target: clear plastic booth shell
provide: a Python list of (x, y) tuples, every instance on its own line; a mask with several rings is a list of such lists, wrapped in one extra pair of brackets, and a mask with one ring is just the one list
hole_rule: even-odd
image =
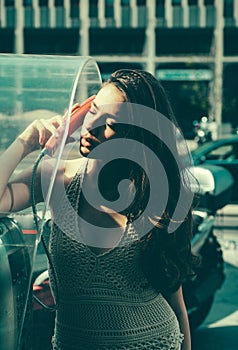
[[(90, 96), (96, 94), (101, 85), (101, 76), (97, 64), (91, 57), (28, 55), (0, 54), (0, 123), (1, 127), (0, 150), (0, 156), (32, 120), (49, 118), (55, 115), (65, 115), (65, 121), (55, 153), (51, 156), (53, 165), (50, 170), (50, 178), (46, 193), (45, 203), (37, 206), (37, 221), (32, 208), (16, 213), (9, 212), (1, 213), (0, 226), (0, 349), (9, 350), (22, 349), (22, 342), (27, 341), (26, 328), (30, 318), (32, 300), (31, 295), (31, 288), (33, 269), (38, 244), (41, 238), (43, 223), (47, 218), (48, 208), (52, 189), (60, 160), (64, 157), (70, 120), (70, 111), (75, 103), (81, 103)], [(41, 150), (32, 153), (23, 160), (13, 173), (13, 177), (27, 167), (33, 168)], [(70, 157), (78, 157), (77, 142), (78, 130), (73, 135), (76, 141), (70, 148)]]

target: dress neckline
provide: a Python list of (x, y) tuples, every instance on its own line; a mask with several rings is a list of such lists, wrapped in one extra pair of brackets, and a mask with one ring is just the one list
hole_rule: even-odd
[[(132, 242), (136, 240), (134, 238), (135, 236), (135, 230), (133, 225), (131, 221), (131, 216), (129, 215), (128, 214), (125, 226), (123, 226), (123, 231), (120, 237), (115, 245), (114, 245), (110, 248), (101, 248), (93, 247), (83, 242), (83, 238), (81, 243), (82, 243), (85, 248), (89, 253), (89, 254), (95, 258), (98, 258), (106, 256), (112, 254), (124, 245), (128, 244), (126, 241), (127, 236), (130, 231), (132, 233), (133, 237), (132, 236), (130, 237), (134, 239), (130, 239)], [(72, 180), (69, 185), (72, 183), (75, 178), (79, 183), (78, 192), (75, 209), (78, 214), (79, 208), (79, 203), (83, 184), (87, 170), (89, 159), (86, 159), (84, 164), (82, 168), (80, 167), (72, 179)], [(94, 248), (103, 250), (103, 252), (99, 253), (94, 252)], [(77, 224), (78, 230), (81, 237), (78, 222)], [(76, 221), (77, 219), (77, 214), (76, 216)]]

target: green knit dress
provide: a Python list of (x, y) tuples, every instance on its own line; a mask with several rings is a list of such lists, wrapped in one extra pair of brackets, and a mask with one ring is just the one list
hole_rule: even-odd
[(50, 244), (50, 250), (57, 278), (53, 276), (52, 270), (49, 266), (51, 287), (58, 306), (56, 314), (55, 331), (52, 341), (54, 350), (166, 350), (179, 350), (183, 339), (175, 314), (161, 293), (154, 289), (144, 275), (141, 263), (141, 257), (143, 245), (139, 239), (135, 239), (136, 233), (132, 223), (128, 223), (119, 245), (98, 255), (80, 240), (80, 234), (77, 230), (76, 223), (76, 210), (82, 184), (85, 166), (76, 173), (67, 190), (67, 196), (59, 203), (60, 225), (53, 223)]

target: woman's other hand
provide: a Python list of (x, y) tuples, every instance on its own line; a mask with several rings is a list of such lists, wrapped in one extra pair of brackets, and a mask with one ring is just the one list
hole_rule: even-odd
[(24, 156), (44, 146), (47, 141), (52, 135), (56, 135), (57, 133), (57, 129), (62, 125), (63, 121), (63, 120), (62, 116), (58, 115), (55, 116), (49, 119), (41, 119), (33, 121), (18, 137), (18, 138), (24, 146)]

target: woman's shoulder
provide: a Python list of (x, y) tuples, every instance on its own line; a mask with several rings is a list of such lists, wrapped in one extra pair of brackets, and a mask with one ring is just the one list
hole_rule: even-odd
[(82, 158), (75, 159), (71, 160), (67, 160), (64, 165), (64, 169), (62, 169), (62, 170), (64, 174), (65, 182), (66, 184), (71, 182), (71, 181), (77, 173), (83, 172), (87, 161), (87, 159), (82, 157)]
[[(62, 183), (62, 182), (67, 186), (72, 180), (75, 176), (77, 174), (84, 171), (87, 160), (86, 158), (81, 157), (81, 158), (70, 160), (61, 160), (57, 165), (57, 170), (55, 179), (56, 183)], [(44, 161), (39, 170), (41, 174), (41, 180), (42, 178), (45, 180), (50, 179), (52, 174), (54, 171), (56, 164), (55, 160), (53, 159), (48, 159)]]
[(47, 174), (51, 174), (54, 170), (57, 165), (57, 175), (63, 175), (68, 178), (70, 179), (70, 178), (74, 177), (74, 175), (82, 169), (83, 170), (87, 160), (86, 158), (80, 157), (81, 158), (66, 160), (60, 160), (60, 162), (56, 164), (56, 160), (53, 158), (48, 158), (43, 161), (39, 169), (39, 172), (44, 172), (47, 176)]

